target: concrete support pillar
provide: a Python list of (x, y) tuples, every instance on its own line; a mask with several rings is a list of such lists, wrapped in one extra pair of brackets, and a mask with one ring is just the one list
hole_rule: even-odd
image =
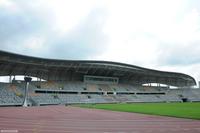
[(200, 80), (199, 82), (199, 89), (200, 87)]
[(160, 87), (160, 83), (157, 83), (157, 86)]
[(10, 74), (9, 79), (9, 83), (12, 83), (12, 76)]
[(23, 107), (27, 107), (28, 105), (28, 91), (29, 83), (31, 82), (32, 78), (30, 77), (24, 77), (25, 83), (26, 81), (25, 92), (23, 104)]

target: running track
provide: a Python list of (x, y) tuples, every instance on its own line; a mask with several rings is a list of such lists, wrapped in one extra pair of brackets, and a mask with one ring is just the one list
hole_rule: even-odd
[(20, 133), (200, 133), (200, 121), (196, 120), (175, 118), (158, 116), (147, 115), (132, 113), (117, 112), (101, 110), (91, 109), (87, 109), (75, 107), (67, 106), (69, 107), (61, 106), (45, 106), (41, 107), (31, 107), (27, 108), (19, 107), (4, 107), (0, 108), (0, 133), (4, 132), (9, 133), (17, 132)]

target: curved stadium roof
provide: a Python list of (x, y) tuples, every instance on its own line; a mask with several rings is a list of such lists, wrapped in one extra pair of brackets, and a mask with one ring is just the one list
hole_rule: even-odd
[(0, 76), (19, 75), (23, 75), (37, 77), (48, 80), (63, 80), (82, 81), (84, 75), (104, 76), (109, 77), (118, 77), (120, 83), (125, 83), (136, 84), (140, 85), (146, 83), (158, 83), (181, 87), (182, 86), (191, 86), (196, 85), (194, 78), (188, 75), (182, 73), (170, 72), (161, 71), (149, 69), (141, 67), (128, 64), (121, 63), (108, 61), (102, 61), (80, 60), (64, 60), (50, 59), (40, 58), (22, 55), (7, 52), (3, 51), (0, 51)]

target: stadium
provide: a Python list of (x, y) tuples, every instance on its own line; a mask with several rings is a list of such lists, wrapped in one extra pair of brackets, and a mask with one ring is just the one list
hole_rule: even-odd
[[(21, 105), (24, 95), (25, 81), (15, 80), (15, 76), (21, 75), (28, 77), (36, 77), (37, 81), (30, 82), (29, 89), (29, 97), (28, 101), (29, 105), (41, 105), (62, 104), (85, 103), (107, 103), (130, 102), (184, 102), (189, 101), (191, 102), (200, 101), (200, 91), (197, 89), (192, 89), (192, 86), (196, 85), (196, 81), (191, 76), (181, 73), (167, 72), (148, 69), (132, 65), (114, 62), (102, 61), (72, 60), (63, 60), (47, 59), (32, 57), (0, 51), (0, 75), (14, 77), (10, 81), (10, 83), (1, 83), (1, 96), (5, 96), (1, 100), (1, 105)], [(171, 89), (170, 86), (178, 87), (175, 89)]]
[[(143, 133), (156, 132), (183, 132), (187, 130), (189, 132), (199, 132), (199, 120), (195, 120), (157, 116), (152, 116), (124, 112), (131, 112), (130, 108), (136, 109), (135, 113), (142, 102), (156, 110), (155, 103), (164, 105), (159, 112), (164, 111), (168, 109), (173, 110), (172, 106), (177, 106), (176, 103), (182, 103), (183, 109), (187, 106), (190, 108), (196, 108), (200, 100), (200, 89), (194, 88), (196, 82), (194, 78), (186, 74), (173, 72), (159, 71), (122, 63), (105, 61), (77, 60), (68, 60), (48, 59), (28, 56), (2, 51), (0, 51), (0, 76), (5, 77), (9, 77), (9, 83), (0, 82), (0, 106), (4, 106), (0, 110), (0, 121), (1, 132), (72, 132), (99, 132), (121, 132), (126, 133), (135, 131)], [(186, 117), (179, 112), (186, 113), (187, 118), (199, 119), (199, 112), (191, 114), (181, 108), (175, 116), (178, 117)], [(115, 112), (103, 110), (85, 109), (89, 107), (103, 109), (114, 110)], [(143, 113), (152, 114), (150, 108), (146, 109), (142, 109)], [(190, 103), (196, 102), (197, 105), (183, 104), (183, 102)], [(25, 79), (16, 79), (17, 76), (21, 76)], [(15, 106), (25, 106), (33, 106), (25, 108)], [(122, 106), (121, 108), (115, 107), (115, 105)], [(65, 107), (62, 105), (74, 105)], [(173, 103), (169, 105), (162, 103)], [(123, 112), (116, 112), (117, 109)], [(174, 116), (172, 114), (168, 116)]]

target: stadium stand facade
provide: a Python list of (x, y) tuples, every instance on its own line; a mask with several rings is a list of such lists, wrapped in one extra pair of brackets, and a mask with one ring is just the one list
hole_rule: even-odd
[[(0, 76), (15, 76), (20, 75), (33, 77), (37, 77), (39, 81), (32, 81), (29, 86), (29, 90), (28, 105), (47, 105), (62, 104), (85, 103), (105, 103), (128, 102), (183, 102), (188, 101), (193, 102), (200, 101), (200, 89), (195, 89), (191, 87), (196, 85), (194, 78), (188, 75), (180, 73), (159, 71), (121, 63), (104, 61), (69, 60), (62, 60), (38, 58), (11, 53), (3, 51), (0, 51)], [(21, 105), (23, 101), (24, 95), (25, 82), (13, 79), (11, 83), (0, 83), (0, 105)], [(145, 84), (149, 85), (153, 83), (158, 85), (156, 86), (142, 86)], [(171, 89), (170, 86), (176, 86), (176, 89)], [(165, 87), (159, 85), (165, 83)]]

